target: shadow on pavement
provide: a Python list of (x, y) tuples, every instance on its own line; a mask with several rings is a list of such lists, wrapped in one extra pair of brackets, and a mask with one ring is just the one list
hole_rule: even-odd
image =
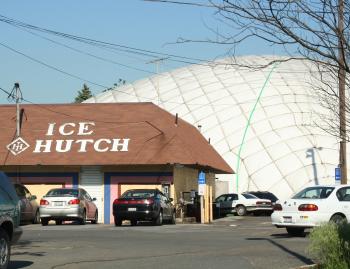
[(44, 252), (35, 252), (21, 251), (23, 252), (19, 251), (15, 251), (11, 253), (11, 256), (17, 256), (24, 255), (33, 256), (40, 257), (45, 256), (46, 253)]
[(294, 236), (292, 236), (287, 233), (275, 234), (271, 234), (272, 237), (279, 238), (297, 238), (299, 237), (304, 238), (308, 236), (309, 234), (309, 232), (305, 232), (304, 235)]
[(27, 267), (32, 265), (34, 263), (30, 261), (19, 261), (13, 260), (15, 261), (10, 261), (8, 268), (9, 269), (18, 269)]
[[(273, 240), (266, 238), (247, 238), (247, 240), (254, 241), (267, 241), (271, 243), (273, 245), (279, 248), (285, 252), (295, 257), (305, 264), (310, 265), (315, 263), (310, 259), (307, 257), (289, 249), (282, 245), (278, 243)], [(291, 237), (289, 236), (288, 236), (286, 237)]]
[(11, 257), (16, 256), (24, 255), (33, 256), (45, 256), (46, 254), (46, 252), (36, 251), (38, 252), (32, 251), (36, 248), (41, 247), (37, 245), (34, 244), (39, 243), (43, 241), (35, 241), (23, 240), (19, 240), (16, 244), (15, 243), (11, 249)]

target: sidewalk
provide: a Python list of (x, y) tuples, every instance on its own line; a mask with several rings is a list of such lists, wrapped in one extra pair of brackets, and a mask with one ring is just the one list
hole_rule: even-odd
[(216, 225), (235, 225), (235, 223), (236, 221), (244, 219), (244, 217), (238, 216), (226, 216), (228, 217), (217, 218), (219, 219), (214, 219), (211, 224)]

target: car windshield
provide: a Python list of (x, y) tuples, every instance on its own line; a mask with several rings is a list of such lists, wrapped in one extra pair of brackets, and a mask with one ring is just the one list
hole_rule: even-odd
[(72, 196), (77, 197), (79, 194), (79, 190), (77, 189), (52, 189), (45, 195), (48, 196)]
[(130, 191), (126, 191), (121, 197), (122, 198), (151, 198), (155, 196), (155, 190), (128, 190)]
[(322, 199), (326, 198), (331, 194), (334, 189), (334, 187), (320, 187), (317, 186), (313, 187), (309, 187), (301, 191), (291, 198), (296, 199)]
[(222, 195), (218, 197), (215, 199), (215, 202), (221, 202), (225, 201), (226, 197), (227, 196)]
[(247, 199), (256, 199), (259, 198), (251, 194), (245, 193), (241, 194)]
[(16, 184), (14, 185), (15, 187), (16, 192), (19, 198), (20, 197), (24, 197), (25, 195), (24, 187), (23, 189), (20, 185)]
[(271, 193), (267, 193), (266, 195), (266, 199), (268, 199), (272, 201), (277, 201), (278, 199), (275, 195)]

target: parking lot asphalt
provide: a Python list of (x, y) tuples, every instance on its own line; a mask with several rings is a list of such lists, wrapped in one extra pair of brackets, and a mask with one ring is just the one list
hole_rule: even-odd
[(142, 223), (136, 226), (129, 226), (115, 227), (111, 225), (100, 224), (96, 225), (88, 224), (83, 226), (74, 224), (54, 225), (45, 226), (37, 225), (23, 225), (24, 234), (18, 244), (13, 247), (9, 269), (20, 268), (54, 269), (105, 268), (195, 268), (235, 268), (239, 269), (264, 268), (296, 268), (300, 266), (313, 263), (307, 253), (308, 237), (290, 237), (284, 229), (278, 229), (272, 226), (269, 217), (248, 217), (231, 217), (215, 220), (213, 224), (206, 225), (196, 224), (185, 224), (154, 226)]

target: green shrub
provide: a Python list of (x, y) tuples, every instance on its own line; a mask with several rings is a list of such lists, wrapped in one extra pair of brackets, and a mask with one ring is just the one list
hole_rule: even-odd
[(314, 228), (310, 234), (310, 242), (309, 251), (313, 259), (317, 261), (320, 265), (320, 268), (329, 269), (350, 269), (350, 225), (346, 223), (338, 225), (333, 223), (329, 223), (323, 225), (319, 227)]

